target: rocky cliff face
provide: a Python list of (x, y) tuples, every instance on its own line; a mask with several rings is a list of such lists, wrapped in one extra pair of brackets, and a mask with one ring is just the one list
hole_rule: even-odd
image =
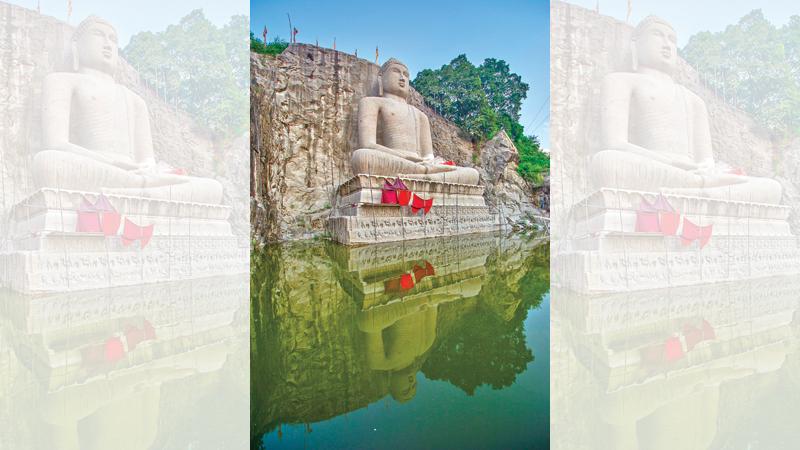
[[(348, 54), (305, 44), (293, 44), (278, 56), (251, 54), (251, 194), (253, 198), (252, 223), (254, 236), (269, 241), (307, 237), (323, 230), (338, 185), (353, 175), (350, 166), (350, 155), (357, 142), (357, 104), (362, 97), (378, 95), (378, 65)], [(455, 161), (458, 165), (474, 167), (479, 153), (456, 126), (437, 114), (425, 105), (420, 94), (412, 89), (410, 103), (426, 113), (431, 123), (433, 144), (438, 156)], [(510, 166), (515, 169), (517, 161), (510, 161)], [(510, 210), (517, 211), (523, 209), (518, 206)]]
[[(599, 110), (600, 83), (606, 74), (617, 71), (629, 71), (631, 67), (630, 39), (633, 26), (578, 6), (553, 1), (551, 9), (551, 129), (553, 160), (552, 201), (557, 209), (555, 218), (566, 217), (570, 207), (593, 190), (587, 175), (587, 158), (596, 150)], [(705, 101), (708, 111), (715, 158), (741, 168), (749, 175), (776, 178), (784, 187), (783, 204), (800, 207), (800, 192), (789, 174), (787, 167), (798, 168), (800, 164), (782, 161), (792, 156), (789, 152), (780, 151), (767, 132), (745, 113), (729, 105), (703, 84), (697, 72), (679, 57), (676, 81), (690, 89)], [(554, 231), (567, 229), (559, 223)], [(800, 218), (795, 217), (794, 222), (800, 225)]]
[[(74, 28), (52, 17), (39, 14), (33, 10), (0, 2), (0, 98), (4, 99), (0, 104), (0, 212), (5, 218), (6, 210), (34, 191), (30, 165), (31, 156), (41, 148), (41, 91), (43, 78), (51, 72), (71, 70), (69, 44)], [(173, 166), (186, 169), (192, 175), (217, 178), (225, 187), (225, 203), (234, 207), (230, 218), (238, 236), (248, 236), (248, 206), (245, 195), (247, 191), (247, 142), (244, 136), (220, 142), (195, 123), (190, 116), (166, 102), (140, 80), (137, 71), (121, 58), (115, 79), (142, 97), (148, 105), (156, 158)]]

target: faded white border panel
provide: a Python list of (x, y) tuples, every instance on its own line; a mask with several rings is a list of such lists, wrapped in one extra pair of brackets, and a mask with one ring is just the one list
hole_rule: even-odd
[(248, 445), (249, 389), (249, 183), (248, 122), (249, 74), (248, 52), (249, 4), (244, 1), (224, 2), (184, 1), (167, 3), (148, 0), (128, 4), (93, 1), (0, 3), (0, 279), (0, 448), (243, 448)]
[(797, 377), (798, 309), (800, 270), (798, 152), (800, 148), (800, 81), (796, 42), (800, 37), (800, 8), (781, 1), (765, 7), (744, 2), (594, 2), (551, 2), (551, 70), (552, 218), (551, 411), (553, 448), (795, 448), (799, 444), (784, 403), (798, 396), (789, 380)]

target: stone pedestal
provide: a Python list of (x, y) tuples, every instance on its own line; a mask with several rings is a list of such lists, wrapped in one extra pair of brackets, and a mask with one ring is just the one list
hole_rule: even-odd
[(643, 199), (654, 203), (657, 193), (611, 189), (602, 189), (573, 206), (568, 224), (568, 239), (558, 245), (558, 254), (553, 260), (554, 282), (580, 292), (604, 292), (627, 291), (746, 279), (800, 273), (800, 249), (797, 237), (793, 235), (787, 220), (791, 208), (785, 206), (709, 199), (674, 195), (664, 196), (672, 207), (693, 223), (701, 226), (713, 224), (713, 234), (707, 245), (701, 248), (697, 240), (686, 246), (679, 236), (666, 236), (662, 233), (636, 232), (636, 216)]
[(381, 204), (381, 193), (386, 178), (394, 181), (394, 177), (364, 175), (360, 174), (348, 180), (339, 186), (333, 212), (328, 221), (328, 230), (335, 241), (349, 245), (396, 241), (494, 231), (501, 229), (502, 225), (498, 215), (490, 211), (484, 200), (482, 186), (465, 185), (403, 178), (402, 180), (411, 191), (424, 199), (433, 198), (433, 205), (429, 213), (423, 215), (421, 211), (413, 214), (410, 206)]
[(233, 235), (228, 219), (230, 210), (227, 206), (110, 195), (108, 200), (121, 217), (122, 224), (127, 219), (140, 226), (153, 225), (153, 236), (143, 249), (140, 241), (125, 246), (121, 237), (123, 227), (114, 235), (108, 236), (98, 233), (77, 231), (78, 210), (84, 198), (92, 202), (96, 201), (98, 193), (51, 189), (44, 188), (12, 207), (7, 247), (0, 256), (0, 283), (16, 291), (26, 293), (72, 291), (191, 279), (208, 276), (247, 273), (249, 246)]

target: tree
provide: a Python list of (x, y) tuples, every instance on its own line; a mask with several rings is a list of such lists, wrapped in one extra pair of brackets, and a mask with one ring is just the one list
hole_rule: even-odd
[(174, 102), (201, 124), (208, 127), (217, 136), (225, 138), (240, 134), (246, 130), (248, 119), (249, 54), (243, 36), (250, 23), (246, 16), (233, 16), (226, 25), (220, 28), (211, 23), (198, 8), (183, 17), (178, 24), (168, 26), (166, 30), (158, 32), (142, 32), (133, 36), (122, 52), (127, 61), (137, 68), (141, 77), (170, 103)]
[(519, 121), (522, 101), (526, 98), (529, 85), (523, 82), (520, 75), (510, 72), (509, 66), (505, 61), (492, 58), (487, 58), (478, 70), (482, 85), (490, 106), (497, 114), (505, 114), (515, 122)]
[(437, 70), (425, 69), (416, 76), (412, 83), (415, 88), (424, 98), (427, 104), (441, 115), (453, 122), (468, 134), (474, 142), (481, 143), (492, 138), (499, 130), (504, 129), (515, 144), (520, 154), (520, 164), (517, 170), (523, 178), (535, 184), (540, 183), (544, 175), (549, 169), (549, 157), (540, 151), (538, 139), (534, 136), (525, 136), (523, 126), (519, 122), (522, 101), (527, 97), (529, 85), (523, 82), (521, 76), (511, 72), (508, 64), (503, 60), (488, 58), (479, 66), (474, 66), (463, 53)]
[(729, 26), (722, 32), (701, 32), (691, 37), (681, 53), (686, 60), (699, 71), (709, 85), (723, 95), (727, 101), (749, 113), (768, 129), (780, 136), (800, 136), (800, 74), (800, 17), (794, 15), (784, 27), (777, 28), (766, 19), (761, 10), (754, 10), (740, 19), (737, 24)]

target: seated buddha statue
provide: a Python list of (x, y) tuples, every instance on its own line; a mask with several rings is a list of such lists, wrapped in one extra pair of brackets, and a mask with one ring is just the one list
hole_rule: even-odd
[(598, 188), (604, 187), (647, 191), (728, 200), (778, 204), (781, 199), (781, 186), (776, 180), (747, 176), (725, 163), (716, 162), (713, 156), (708, 114), (703, 100), (685, 87), (676, 83), (672, 76), (677, 64), (676, 32), (665, 20), (650, 16), (638, 25), (632, 37), (633, 71), (612, 73), (606, 76), (602, 85), (600, 151), (593, 155), (590, 166), (591, 178)]
[(374, 175), (395, 176), (443, 182), (477, 185), (479, 181), (479, 173), (475, 169), (444, 164), (444, 159), (434, 156), (429, 120), (424, 113), (407, 102), (410, 87), (408, 68), (401, 62), (392, 58), (385, 62), (379, 71), (381, 91), (381, 97), (365, 97), (360, 100), (358, 108), (358, 149), (353, 152), (351, 162), (353, 173)]
[(42, 96), (42, 149), (33, 157), (33, 176), (38, 187), (56, 188), (192, 202), (219, 204), (222, 198), (222, 185), (214, 180), (188, 176), (177, 170), (155, 160), (148, 109), (145, 100), (113, 79), (118, 63), (117, 33), (109, 22), (91, 15), (76, 28), (71, 43), (74, 72), (58, 72), (48, 75), (44, 81)]

